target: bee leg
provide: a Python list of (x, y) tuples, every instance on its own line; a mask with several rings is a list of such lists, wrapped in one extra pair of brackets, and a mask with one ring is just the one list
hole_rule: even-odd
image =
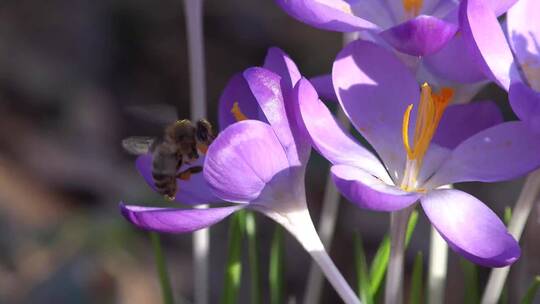
[(200, 143), (198, 143), (197, 146), (198, 152), (199, 150), (201, 154), (205, 155), (207, 153), (208, 149), (208, 145)]
[(189, 168), (177, 174), (177, 178), (178, 178), (182, 180), (187, 181), (191, 178), (191, 174), (192, 174)]
[(187, 169), (181, 172), (177, 175), (177, 178), (181, 179), (186, 181), (190, 179), (192, 174), (196, 174), (202, 172), (203, 168), (200, 166), (196, 166), (188, 168)]

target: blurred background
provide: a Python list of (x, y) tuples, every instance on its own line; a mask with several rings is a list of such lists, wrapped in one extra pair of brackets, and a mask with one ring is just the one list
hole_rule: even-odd
[[(149, 235), (128, 225), (118, 212), (118, 202), (122, 200), (134, 203), (164, 202), (162, 198), (151, 191), (135, 170), (133, 157), (123, 151), (120, 144), (122, 138), (135, 135), (159, 135), (162, 127), (127, 110), (132, 106), (167, 104), (177, 107), (181, 117), (189, 116), (189, 83), (184, 14), (182, 0), (143, 1), (139, 0), (48, 0), (1, 0), (0, 9), (0, 303), (160, 303), (161, 298)], [(230, 76), (250, 66), (262, 64), (268, 46), (279, 46), (296, 61), (304, 75), (311, 76), (329, 72), (332, 60), (342, 45), (342, 35), (317, 30), (291, 19), (270, 0), (230, 0), (226, 1), (205, 1), (205, 32), (209, 119), (216, 125), (216, 101)], [(350, 283), (355, 282), (352, 242), (354, 234), (359, 230), (364, 238), (368, 259), (372, 257), (389, 224), (387, 214), (361, 210), (342, 200), (331, 255)], [(162, 236), (177, 303), (191, 303), (193, 296), (191, 234)], [(523, 237), (523, 256), (515, 265), (510, 276), (510, 299), (521, 298), (534, 275), (540, 273), (539, 210), (535, 207)], [(301, 300), (310, 261), (307, 255), (291, 237), (286, 237), (286, 298)], [(212, 303), (218, 302), (221, 293), (226, 255), (228, 220), (211, 228), (210, 282)], [(457, 185), (483, 200), (502, 216), (504, 207), (512, 205), (520, 190), (523, 179), (505, 183)], [(321, 157), (313, 153), (307, 178), (309, 207), (314, 221), (318, 221), (328, 166)], [(451, 252), (449, 256), (449, 275), (447, 283), (447, 303), (461, 303), (464, 287), (459, 257)], [(420, 219), (407, 254), (406, 275), (410, 275), (414, 255), (420, 250), (428, 255), (429, 227), (425, 216), (420, 212)], [(261, 268), (265, 292), (267, 292), (268, 254), (274, 224), (258, 214)], [(480, 99), (493, 98), (508, 115), (504, 96), (496, 87), (489, 87), (480, 93)], [(326, 283), (322, 303), (340, 303), (334, 291)], [(249, 303), (248, 283), (242, 286), (241, 303)], [(480, 278), (484, 283), (489, 270), (481, 269)]]

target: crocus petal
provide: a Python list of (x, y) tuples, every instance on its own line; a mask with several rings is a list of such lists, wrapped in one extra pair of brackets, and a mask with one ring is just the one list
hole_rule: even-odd
[(422, 15), (391, 28), (382, 32), (381, 35), (387, 42), (399, 51), (414, 56), (423, 56), (435, 53), (439, 50), (453, 37), (457, 30), (457, 25), (453, 24), (431, 16)]
[[(204, 204), (218, 202), (222, 201), (213, 194), (204, 178), (202, 172), (191, 176), (189, 180), (183, 180), (177, 179), (177, 192), (174, 201), (186, 204)], [(151, 188), (155, 191), (157, 191), (152, 175), (152, 155), (150, 154), (140, 155), (136, 160), (136, 168)], [(200, 157), (198, 160), (189, 165), (184, 165), (178, 170), (181, 172), (191, 166), (202, 166), (204, 162), (204, 157)]]
[(378, 27), (374, 24), (357, 16), (353, 15), (350, 5), (347, 1), (339, 0), (331, 0), (323, 2), (312, 0), (276, 0), (277, 4), (288, 14), (294, 18), (302, 22), (317, 28), (326, 30), (344, 32), (352, 32), (367, 29), (377, 29)]
[(506, 39), (495, 14), (489, 7), (480, 0), (463, 0), (460, 5), (460, 21), (463, 37), (468, 45), (469, 51), (473, 57), (482, 69), (485, 75), (504, 89), (508, 90), (512, 82), (520, 79), (518, 71), (514, 63), (514, 58)]
[(332, 82), (332, 76), (329, 74), (325, 75), (321, 75), (309, 79), (310, 82), (316, 90), (320, 98), (326, 101), (337, 101), (337, 96), (336, 96)]
[(383, 179), (388, 180), (388, 175), (384, 167), (374, 155), (345, 133), (323, 102), (319, 100), (315, 90), (308, 81), (302, 81), (298, 84), (304, 92), (301, 99), (299, 99), (299, 108), (303, 123), (310, 137), (314, 148), (326, 158), (334, 164), (346, 164), (360, 167), (369, 172)]
[(391, 184), (386, 183), (367, 172), (359, 168), (345, 165), (334, 165), (331, 169), (332, 178), (338, 189), (346, 198), (360, 207), (377, 211), (394, 211), (402, 209), (411, 205), (417, 201), (421, 195), (416, 192), (406, 192)]
[(500, 124), (480, 132), (466, 140), (456, 147), (447, 161), (442, 165), (433, 178), (428, 181), (429, 187), (468, 181), (476, 181), (489, 182), (502, 181), (516, 178), (533, 170), (540, 166), (540, 134), (533, 132), (525, 122), (515, 121)]
[(332, 79), (338, 99), (345, 112), (356, 128), (362, 135), (375, 149), (392, 175), (396, 172), (402, 172), (404, 166), (406, 153), (402, 143), (402, 129), (403, 115), (407, 107), (411, 104), (416, 105), (419, 100), (419, 87), (414, 76), (391, 52), (370, 42), (358, 40), (349, 44), (339, 53), (333, 66)]
[(485, 4), (494, 12), (494, 14), (498, 17), (508, 11), (514, 4), (519, 3), (518, 0), (485, 0)]
[(265, 120), (260, 113), (259, 107), (246, 81), (241, 73), (237, 73), (229, 81), (226, 86), (219, 99), (219, 111), (218, 109), (219, 117), (219, 125), (221, 130), (234, 123), (237, 121), (231, 111), (235, 102), (238, 102), (238, 105), (242, 112), (247, 118), (252, 119)]
[(209, 208), (207, 209), (188, 209), (166, 208), (137, 206), (120, 203), (121, 214), (130, 222), (141, 229), (167, 233), (183, 233), (190, 232), (210, 226), (220, 221), (234, 212), (245, 207), (241, 205), (237, 206)]
[[(518, 0), (483, 0), (485, 6), (487, 7), (498, 17), (507, 12), (507, 10), (513, 6)], [(445, 17), (446, 20), (457, 20), (459, 13), (460, 8), (457, 4)], [(449, 0), (451, 1), (456, 2), (453, 0)]]
[(444, 147), (451, 149), (455, 148), (462, 142), (473, 135), (483, 130), (503, 122), (502, 114), (496, 104), (490, 101), (482, 101), (468, 104), (454, 105), (450, 106), (446, 109), (433, 139), (434, 142)]
[(452, 249), (473, 262), (486, 267), (502, 267), (513, 263), (519, 258), (520, 254), (519, 244), (507, 231), (505, 226), (495, 213), (473, 196), (458, 190), (436, 190), (421, 198), (421, 206), (434, 227), (449, 244)]
[(292, 165), (301, 165), (302, 161), (299, 156), (294, 136), (299, 132), (295, 128), (294, 124), (289, 123), (289, 119), (286, 111), (280, 84), (281, 77), (274, 73), (266, 69), (257, 67), (253, 67), (246, 70), (243, 74), (262, 111), (267, 119), (286, 152), (289, 159)]
[(507, 28), (509, 36), (509, 42), (519, 62), (523, 72), (529, 83), (535, 90), (540, 91), (540, 20), (537, 13), (540, 12), (540, 1), (534, 0), (520, 0), (508, 11), (507, 18)]
[(423, 62), (428, 70), (435, 75), (443, 79), (461, 83), (474, 83), (486, 79), (481, 66), (477, 62), (474, 56), (468, 52), (468, 42), (464, 40), (461, 32), (458, 32), (444, 47), (437, 52), (424, 58)]
[(528, 123), (533, 130), (540, 132), (540, 92), (535, 91), (526, 85), (522, 83), (518, 82), (511, 85), (509, 93), (509, 100), (513, 110), (518, 117), (522, 120)]
[(232, 125), (223, 131), (214, 141), (210, 147), (205, 161), (203, 174), (209, 185), (213, 189), (217, 196), (226, 201), (235, 202), (249, 202), (257, 198), (270, 180), (278, 173), (289, 168), (289, 162), (283, 148), (272, 127), (265, 123), (253, 120), (246, 120)]
[(275, 73), (281, 77), (281, 88), (284, 92), (284, 96), (291, 90), (301, 77), (301, 75), (296, 65), (292, 59), (284, 52), (280, 49), (276, 47), (273, 47), (268, 50), (264, 63), (263, 68), (267, 69)]

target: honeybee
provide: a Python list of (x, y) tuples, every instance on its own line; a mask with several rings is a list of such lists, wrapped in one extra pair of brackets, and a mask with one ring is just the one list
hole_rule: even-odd
[(166, 125), (162, 138), (144, 137), (128, 137), (121, 142), (124, 149), (133, 154), (139, 155), (148, 153), (152, 153), (152, 176), (158, 192), (163, 195), (172, 200), (175, 196), (177, 192), (177, 179), (188, 180), (192, 174), (200, 173), (202, 170), (202, 166), (192, 166), (180, 172), (177, 172), (183, 164), (189, 164), (198, 159), (201, 154), (205, 154), (214, 137), (212, 125), (206, 120), (202, 119), (193, 124), (190, 120), (185, 119)]

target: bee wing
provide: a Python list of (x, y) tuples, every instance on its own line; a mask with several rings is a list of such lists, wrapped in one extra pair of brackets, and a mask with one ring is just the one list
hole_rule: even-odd
[(156, 142), (156, 138), (150, 137), (135, 136), (133, 137), (129, 137), (122, 140), (122, 145), (125, 150), (130, 153), (135, 155), (139, 155), (148, 153), (155, 142)]
[(155, 123), (161, 125), (166, 125), (178, 120), (177, 111), (175, 107), (171, 105), (165, 104), (153, 104), (151, 105), (145, 105), (129, 106), (125, 108), (125, 112), (130, 115), (148, 122)]

